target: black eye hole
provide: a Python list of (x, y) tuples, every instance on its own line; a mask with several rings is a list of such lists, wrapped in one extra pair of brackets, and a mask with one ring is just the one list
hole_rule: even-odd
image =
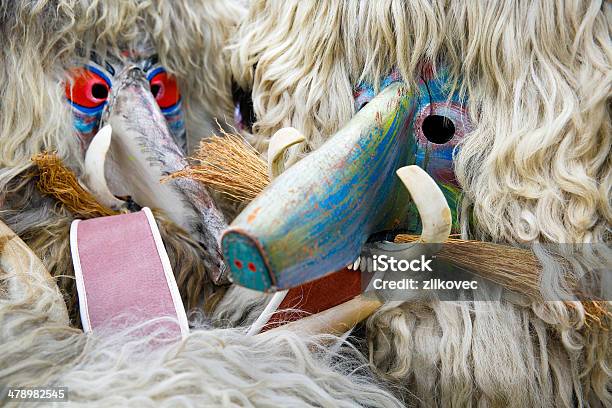
[(452, 120), (444, 116), (438, 115), (430, 115), (423, 120), (422, 127), (423, 135), (431, 142), (437, 144), (445, 144), (453, 138), (455, 131), (455, 127)]
[(233, 99), (235, 104), (238, 108), (242, 119), (242, 126), (250, 132), (252, 132), (252, 127), (257, 119), (254, 110), (253, 103), (250, 90), (245, 90), (241, 88), (234, 84), (233, 89)]
[(106, 99), (108, 95), (108, 89), (104, 85), (97, 83), (92, 86), (92, 96), (97, 99)]
[(161, 88), (159, 84), (153, 84), (151, 87), (151, 92), (154, 97), (158, 97), (157, 96)]

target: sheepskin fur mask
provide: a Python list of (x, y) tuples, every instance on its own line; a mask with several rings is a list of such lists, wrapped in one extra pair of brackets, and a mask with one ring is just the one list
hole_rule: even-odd
[[(242, 329), (212, 329), (209, 311), (226, 290), (211, 283), (203, 261), (210, 251), (172, 217), (173, 211), (156, 210), (156, 218), (186, 309), (191, 311), (192, 332), (184, 341), (151, 349), (154, 334), (142, 337), (131, 331), (85, 335), (81, 332), (68, 236), (74, 212), (38, 190), (32, 157), (43, 152), (55, 152), (49, 161), (70, 185), (88, 180), (84, 154), (96, 129), (105, 122), (105, 112), (120, 106), (121, 86), (138, 91), (130, 97), (141, 97), (153, 109), (155, 129), (163, 129), (161, 147), (176, 146), (155, 156), (158, 164), (169, 156), (182, 158), (180, 138), (186, 136), (188, 149), (198, 140), (210, 134), (209, 118), (232, 118), (231, 76), (222, 50), (244, 12), (242, 2), (211, 1), (107, 1), (45, 0), (0, 3), (0, 79), (0, 205), (0, 218), (9, 228), (3, 227), (0, 242), (0, 384), (19, 386), (67, 386), (71, 403), (86, 403), (101, 406), (135, 405), (140, 406), (365, 406), (378, 407), (401, 406), (401, 402), (374, 377), (361, 353), (332, 336), (308, 336), (286, 333), (260, 337), (246, 336)], [(228, 326), (240, 321), (263, 299), (240, 291), (237, 303), (226, 299), (225, 314), (215, 319), (216, 324)], [(163, 113), (179, 98), (160, 99), (155, 92), (155, 84), (172, 88), (174, 80), (180, 92), (182, 130), (172, 132), (173, 120)], [(107, 196), (104, 213), (131, 210)], [(139, 112), (124, 107), (117, 119)], [(77, 117), (74, 110), (78, 105), (84, 113), (94, 113), (86, 117)], [(123, 173), (123, 179), (139, 179), (140, 173)], [(167, 76), (156, 82), (160, 67)], [(92, 208), (100, 213), (99, 203), (89, 201)], [(89, 187), (94, 196), (101, 191)], [(207, 208), (215, 208), (208, 197)], [(72, 176), (60, 162), (76, 174)]]
[[(230, 53), (231, 70), (240, 90), (236, 94), (236, 114), (244, 136), (263, 153), (273, 133), (289, 125), (304, 135), (306, 142), (289, 148), (286, 167), (315, 150), (349, 121), (360, 107), (361, 83), (372, 84), (375, 93), (384, 86), (384, 78), (396, 70), (412, 92), (419, 92), (419, 82), (427, 66), (436, 74), (447, 72), (450, 85), (465, 98), (471, 127), (455, 149), (454, 170), (462, 192), (459, 213), (462, 237), (531, 246), (537, 243), (591, 243), (608, 241), (612, 210), (609, 199), (612, 180), (610, 110), (611, 77), (610, 4), (605, 2), (524, 2), (410, 1), (393, 0), (376, 2), (335, 1), (321, 2), (261, 0), (252, 2), (248, 14), (233, 37)], [(502, 292), (491, 301), (442, 302), (386, 304), (367, 321), (370, 360), (380, 372), (417, 397), (419, 406), (562, 406), (611, 404), (609, 320), (601, 327), (585, 327), (585, 306), (576, 302), (528, 303)], [(545, 250), (535, 249), (543, 268), (541, 293), (550, 296), (563, 287), (568, 274)], [(569, 278), (580, 276), (581, 270), (572, 271)], [(609, 250), (599, 255), (610, 260)]]
[[(602, 1), (523, 2), (518, 0), (484, 3), (439, 0), (329, 1), (270, 0), (236, 1), (88, 0), (19, 0), (0, 3), (0, 218), (12, 231), (0, 235), (0, 384), (68, 387), (71, 402), (107, 406), (284, 406), (367, 407), (420, 406), (567, 407), (612, 405), (609, 318), (597, 325), (589, 324), (583, 302), (533, 302), (505, 291), (494, 292), (492, 298), (449, 302), (434, 297), (419, 302), (388, 302), (368, 319), (350, 342), (328, 335), (313, 336), (282, 331), (247, 337), (241, 325), (249, 325), (266, 305), (267, 295), (241, 288), (214, 286), (203, 261), (209, 254), (198, 239), (165, 208), (154, 212), (193, 328), (190, 335), (179, 343), (151, 348), (152, 338), (135, 336), (141, 329), (84, 335), (80, 328), (68, 235), (74, 212), (37, 190), (31, 157), (51, 150), (82, 180), (87, 174), (83, 152), (104, 120), (103, 91), (75, 100), (74, 87), (93, 78), (78, 76), (84, 67), (101, 78), (99, 84), (112, 94), (115, 77), (130, 80), (129, 66), (139, 66), (141, 88), (153, 90), (155, 68), (160, 68), (178, 85), (181, 120), (157, 115), (157, 125), (182, 122), (184, 126), (166, 134), (190, 152), (198, 140), (209, 135), (213, 117), (225, 124), (235, 117), (243, 136), (264, 155), (271, 135), (284, 126), (297, 127), (307, 141), (288, 150), (285, 169), (318, 148), (385, 86), (385, 78), (395, 74), (411, 92), (424, 98), (422, 78), (443, 73), (465, 116), (466, 125), (452, 162), (460, 193), (457, 226), (463, 237), (512, 244), (607, 242), (612, 214), (609, 198), (612, 182), (610, 105), (612, 52), (610, 29), (612, 6)], [(542, 293), (555, 297), (575, 271), (567, 272), (546, 251), (533, 247), (542, 265)], [(118, 203), (106, 197), (113, 211), (128, 211), (130, 202)], [(103, 110), (84, 117), (74, 110), (76, 105)], [(166, 105), (151, 92), (147, 99), (163, 110)], [(218, 201), (227, 216), (234, 210)]]
[[(2, 217), (44, 261), (52, 275), (60, 277), (58, 282), (67, 297), (71, 319), (78, 325), (74, 280), (68, 246), (68, 227), (75, 214), (59, 207), (55, 201), (39, 194), (33, 183), (25, 178), (33, 164), (30, 158), (44, 151), (54, 152), (95, 193), (100, 190), (87, 183), (89, 174), (84, 173), (84, 153), (103, 120), (112, 122), (113, 111), (129, 121), (133, 106), (121, 109), (120, 90), (134, 79), (137, 71), (142, 96), (150, 92), (149, 102), (158, 105), (163, 115), (143, 130), (148, 147), (139, 146), (136, 150), (149, 150), (151, 154), (142, 157), (143, 162), (168, 160), (170, 152), (161, 142), (153, 140), (155, 126), (162, 126), (181, 150), (210, 134), (210, 117), (223, 117), (232, 111), (231, 80), (222, 51), (229, 35), (243, 12), (241, 5), (214, 1), (199, 4), (131, 1), (117, 3), (65, 1), (42, 1), (37, 3), (15, 2), (3, 4), (0, 15), (3, 42), (1, 75), (4, 82), (0, 91), (4, 101), (1, 108), (0, 161), (0, 189), (3, 193)], [(219, 291), (208, 283), (207, 269), (200, 260), (208, 255), (194, 237), (184, 231), (188, 226), (179, 222), (178, 233), (165, 234), (168, 248), (187, 308), (199, 307)], [(147, 193), (148, 187), (137, 170), (118, 167), (114, 175), (106, 178), (114, 195), (132, 196), (136, 190)], [(130, 200), (122, 204), (107, 193), (107, 206), (129, 207)], [(166, 224), (175, 232), (177, 220), (171, 216)], [(155, 204), (139, 204), (161, 208), (166, 198)], [(128, 180), (136, 180), (139, 185), (127, 186)], [(217, 225), (222, 228), (221, 216), (216, 214)], [(159, 215), (160, 220), (173, 212), (166, 211)], [(156, 87), (167, 93), (156, 95)], [(172, 259), (175, 255), (183, 259), (178, 263)], [(175, 158), (182, 156), (175, 148)], [(109, 155), (116, 157), (111, 146)]]

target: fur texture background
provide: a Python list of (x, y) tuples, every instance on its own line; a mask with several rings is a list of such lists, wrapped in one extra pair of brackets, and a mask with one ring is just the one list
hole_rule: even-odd
[[(291, 164), (319, 146), (354, 115), (353, 88), (364, 80), (375, 84), (395, 67), (412, 86), (426, 63), (449, 69), (455, 88), (469, 97), (468, 108), (475, 128), (464, 140), (457, 155), (455, 170), (464, 192), (462, 224), (464, 237), (530, 245), (538, 242), (583, 243), (608, 241), (612, 215), (610, 192), (612, 184), (610, 98), (612, 87), (612, 52), (611, 33), (612, 5), (601, 1), (519, 2), (457, 1), (337, 1), (320, 2), (261, 0), (252, 2), (249, 13), (234, 36), (230, 53), (231, 69), (242, 89), (251, 90), (256, 119), (249, 140), (264, 153), (268, 138), (281, 127), (292, 126), (302, 131), (309, 142), (292, 150), (287, 161)], [(539, 406), (610, 405), (612, 376), (609, 321), (602, 327), (585, 327), (584, 307), (577, 301), (570, 308), (557, 301), (533, 305), (516, 296), (501, 292), (491, 301), (446, 303), (433, 299), (424, 303), (387, 304), (368, 320), (371, 360), (384, 375), (408, 387), (422, 405), (459, 406)], [(586, 271), (565, 271), (544, 251), (535, 249), (544, 267), (541, 292), (551, 296), (564, 290), (564, 276), (575, 277)], [(475, 223), (471, 229), (466, 212), (472, 211)], [(609, 251), (598, 255), (610, 259)]]
[[(68, 241), (69, 225), (74, 216), (38, 192), (27, 176), (33, 155), (42, 151), (56, 151), (62, 160), (78, 173), (82, 171), (83, 160), (62, 83), (67, 79), (66, 71), (95, 48), (97, 53), (120, 55), (121, 51), (148, 44), (157, 50), (161, 64), (179, 80), (187, 128), (192, 142), (208, 135), (209, 117), (232, 118), (231, 77), (221, 49), (243, 13), (242, 3), (217, 0), (195, 1), (156, 1), (40, 0), (0, 2), (0, 218), (25, 240), (53, 274), (62, 290), (40, 278), (41, 270), (31, 270), (21, 274), (0, 268), (0, 383), (21, 386), (68, 386), (72, 403), (102, 406), (132, 405), (137, 406), (363, 406), (381, 407), (401, 405), (372, 375), (362, 356), (350, 349), (331, 353), (330, 349), (339, 339), (328, 337), (313, 338), (287, 333), (264, 337), (246, 337), (241, 329), (209, 329), (207, 319), (192, 315), (193, 332), (186, 340), (170, 345), (147, 347), (156, 342), (151, 336), (143, 338), (128, 332), (85, 335), (79, 330), (78, 313)], [(202, 310), (202, 302), (215, 303), (200, 262), (202, 249), (184, 232), (157, 213), (157, 218), (186, 308)], [(240, 313), (226, 317), (241, 320), (246, 314), (243, 307)], [(224, 307), (231, 311), (234, 306), (228, 296)], [(71, 312), (53, 313), (58, 308), (65, 308), (64, 301)]]
[[(610, 43), (611, 5), (597, 1), (518, 2), (418, 1), (255, 1), (235, 33), (231, 33), (243, 15), (242, 7), (223, 1), (36, 1), (0, 2), (0, 188), (4, 210), (0, 216), (25, 238), (56, 276), (70, 271), (65, 235), (70, 218), (40, 197), (21, 178), (33, 153), (53, 149), (78, 172), (82, 161), (61, 84), (73, 59), (93, 47), (110, 53), (148, 40), (158, 50), (162, 64), (179, 79), (191, 138), (206, 136), (208, 115), (227, 119), (231, 113), (231, 77), (252, 93), (257, 121), (250, 139), (262, 152), (274, 130), (291, 124), (308, 136), (307, 146), (291, 151), (290, 162), (316, 148), (354, 114), (352, 88), (363, 79), (374, 83), (396, 66), (410, 84), (426, 62), (449, 68), (457, 88), (469, 96), (469, 110), (476, 128), (464, 141), (455, 166), (465, 194), (464, 208), (474, 212), (475, 230), (463, 219), (465, 237), (482, 237), (501, 242), (591, 242), (606, 240), (611, 220), (610, 105), (612, 47)], [(363, 372), (352, 372), (359, 360), (353, 355), (344, 360), (326, 351), (324, 339), (306, 339), (287, 334), (274, 338), (247, 338), (232, 330), (195, 331), (185, 342), (153, 351), (143, 360), (137, 350), (150, 339), (129, 339), (128, 332), (108, 337), (90, 337), (49, 315), (51, 292), (28, 280), (23, 297), (13, 298), (4, 282), (0, 307), (0, 383), (69, 385), (78, 400), (97, 398), (102, 406), (131, 402), (141, 404), (193, 405), (195, 400), (208, 405), (350, 405), (392, 406), (398, 403)], [(396, 392), (418, 406), (599, 406), (612, 404), (610, 327), (585, 327), (584, 309), (578, 301), (572, 309), (559, 302), (532, 305), (501, 292), (497, 301), (388, 304), (368, 320), (370, 359), (383, 377), (397, 385)], [(214, 316), (222, 320), (247, 322), (264, 301), (261, 295), (243, 296), (240, 287), (229, 290), (241, 303), (226, 295)], [(563, 286), (563, 271), (540, 255), (547, 268), (543, 288)], [(197, 257), (180, 236), (174, 243), (192, 255), (176, 257), (196, 261)], [(198, 275), (186, 273), (182, 295), (197, 283)], [(225, 60), (223, 46), (231, 34), (233, 39)], [(3, 271), (3, 282), (10, 278), (10, 271)]]

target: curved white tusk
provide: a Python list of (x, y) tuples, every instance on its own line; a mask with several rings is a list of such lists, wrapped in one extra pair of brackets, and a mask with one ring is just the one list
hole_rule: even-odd
[(268, 161), (268, 167), (271, 178), (275, 178), (284, 171), (283, 155), (288, 148), (294, 145), (304, 142), (305, 140), (304, 136), (296, 129), (292, 127), (286, 127), (277, 131), (272, 137), (269, 142), (267, 155)]
[(104, 168), (106, 156), (111, 143), (112, 127), (108, 124), (101, 128), (93, 138), (87, 150), (85, 157), (85, 168), (84, 181), (90, 191), (98, 200), (101, 204), (114, 209), (120, 208), (125, 203), (113, 195), (107, 185)]
[(26, 302), (38, 311), (47, 314), (52, 320), (65, 325), (69, 325), (69, 317), (63, 297), (57, 285), (40, 260), (34, 253), (7, 225), (0, 221), (0, 272), (5, 272), (9, 298), (14, 302)]
[[(438, 185), (423, 169), (415, 165), (399, 168), (396, 173), (409, 192), (417, 208), (421, 219), (422, 231), (419, 241), (410, 243), (378, 242), (364, 245), (366, 259), (372, 254), (393, 256), (405, 259), (412, 259), (421, 255), (425, 249), (420, 243), (444, 243), (451, 232), (451, 212), (445, 197)], [(426, 250), (435, 252), (438, 248), (431, 246)]]
[(418, 210), (421, 219), (422, 227), (422, 232), (419, 240), (424, 243), (441, 243), (445, 241), (450, 234), (452, 224), (451, 221), (451, 213), (446, 198), (437, 184), (423, 169), (415, 165), (402, 167), (395, 172), (408, 190)]

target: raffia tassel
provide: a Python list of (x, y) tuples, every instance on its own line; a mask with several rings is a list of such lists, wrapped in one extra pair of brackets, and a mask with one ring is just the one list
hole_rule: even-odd
[(234, 201), (243, 202), (248, 202), (254, 199), (270, 182), (270, 178), (266, 162), (260, 157), (258, 152), (239, 136), (222, 132), (224, 136), (215, 136), (201, 141), (198, 149), (191, 160), (196, 163), (163, 179), (162, 182), (169, 179), (185, 177), (196, 180), (221, 193)]
[(44, 152), (36, 155), (31, 158), (36, 166), (33, 176), (37, 179), (37, 188), (42, 194), (50, 196), (56, 199), (60, 204), (79, 218), (91, 218), (105, 216), (115, 215), (120, 213), (100, 204), (93, 195), (82, 187), (73, 171), (64, 165), (62, 161), (55, 153)]
[[(459, 239), (450, 237), (443, 245), (437, 257), (470, 271), (476, 271), (482, 276), (504, 287), (524, 294), (533, 300), (539, 299), (539, 277), (541, 266), (534, 254), (528, 250), (487, 242)], [(402, 243), (415, 242), (419, 240), (419, 235), (400, 234), (395, 238), (395, 242)]]

